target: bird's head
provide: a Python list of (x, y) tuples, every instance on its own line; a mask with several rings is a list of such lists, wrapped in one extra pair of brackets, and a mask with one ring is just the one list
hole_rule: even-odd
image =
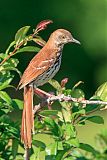
[(64, 29), (57, 29), (57, 30), (53, 32), (50, 38), (54, 39), (55, 43), (59, 45), (63, 45), (67, 43), (76, 43), (80, 44), (81, 43), (77, 40), (73, 38), (72, 34), (68, 31)]

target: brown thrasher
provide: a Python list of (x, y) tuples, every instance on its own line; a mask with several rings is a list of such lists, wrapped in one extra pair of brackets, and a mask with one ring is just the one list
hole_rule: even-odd
[(21, 138), (26, 148), (31, 148), (32, 138), (32, 134), (31, 136), (34, 127), (33, 122), (34, 122), (33, 113), (33, 87), (35, 88), (44, 84), (54, 77), (55, 75), (58, 71), (60, 67), (61, 63), (62, 52), (64, 44), (74, 42), (80, 44), (80, 43), (78, 40), (74, 39), (70, 32), (64, 29), (58, 29), (52, 33), (49, 39), (46, 44), (32, 60), (31, 60), (22, 77), (19, 84), (19, 89), (24, 88), (24, 106), (22, 118), (21, 134)]

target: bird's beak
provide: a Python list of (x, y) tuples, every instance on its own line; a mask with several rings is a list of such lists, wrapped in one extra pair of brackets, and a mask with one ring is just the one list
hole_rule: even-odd
[(74, 43), (81, 44), (79, 41), (73, 38), (72, 39), (73, 44)]

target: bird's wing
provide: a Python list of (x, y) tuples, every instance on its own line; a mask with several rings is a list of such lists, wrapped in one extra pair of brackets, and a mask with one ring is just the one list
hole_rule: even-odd
[(18, 86), (19, 89), (23, 88), (25, 86), (33, 81), (40, 75), (47, 70), (48, 70), (49, 66), (53, 65), (55, 63), (56, 57), (55, 55), (57, 54), (57, 49), (51, 50), (53, 49), (48, 49), (50, 50), (46, 50), (46, 51), (44, 54), (44, 50), (42, 50), (33, 58), (24, 72)]

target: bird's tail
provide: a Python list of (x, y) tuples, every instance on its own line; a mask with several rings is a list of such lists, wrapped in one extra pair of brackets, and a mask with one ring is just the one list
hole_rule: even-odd
[(33, 108), (33, 86), (30, 86), (28, 85), (24, 87), (24, 107), (22, 116), (22, 120), (21, 133), (21, 140), (24, 142), (25, 148), (31, 148), (32, 140), (32, 132), (34, 129), (34, 123)]

